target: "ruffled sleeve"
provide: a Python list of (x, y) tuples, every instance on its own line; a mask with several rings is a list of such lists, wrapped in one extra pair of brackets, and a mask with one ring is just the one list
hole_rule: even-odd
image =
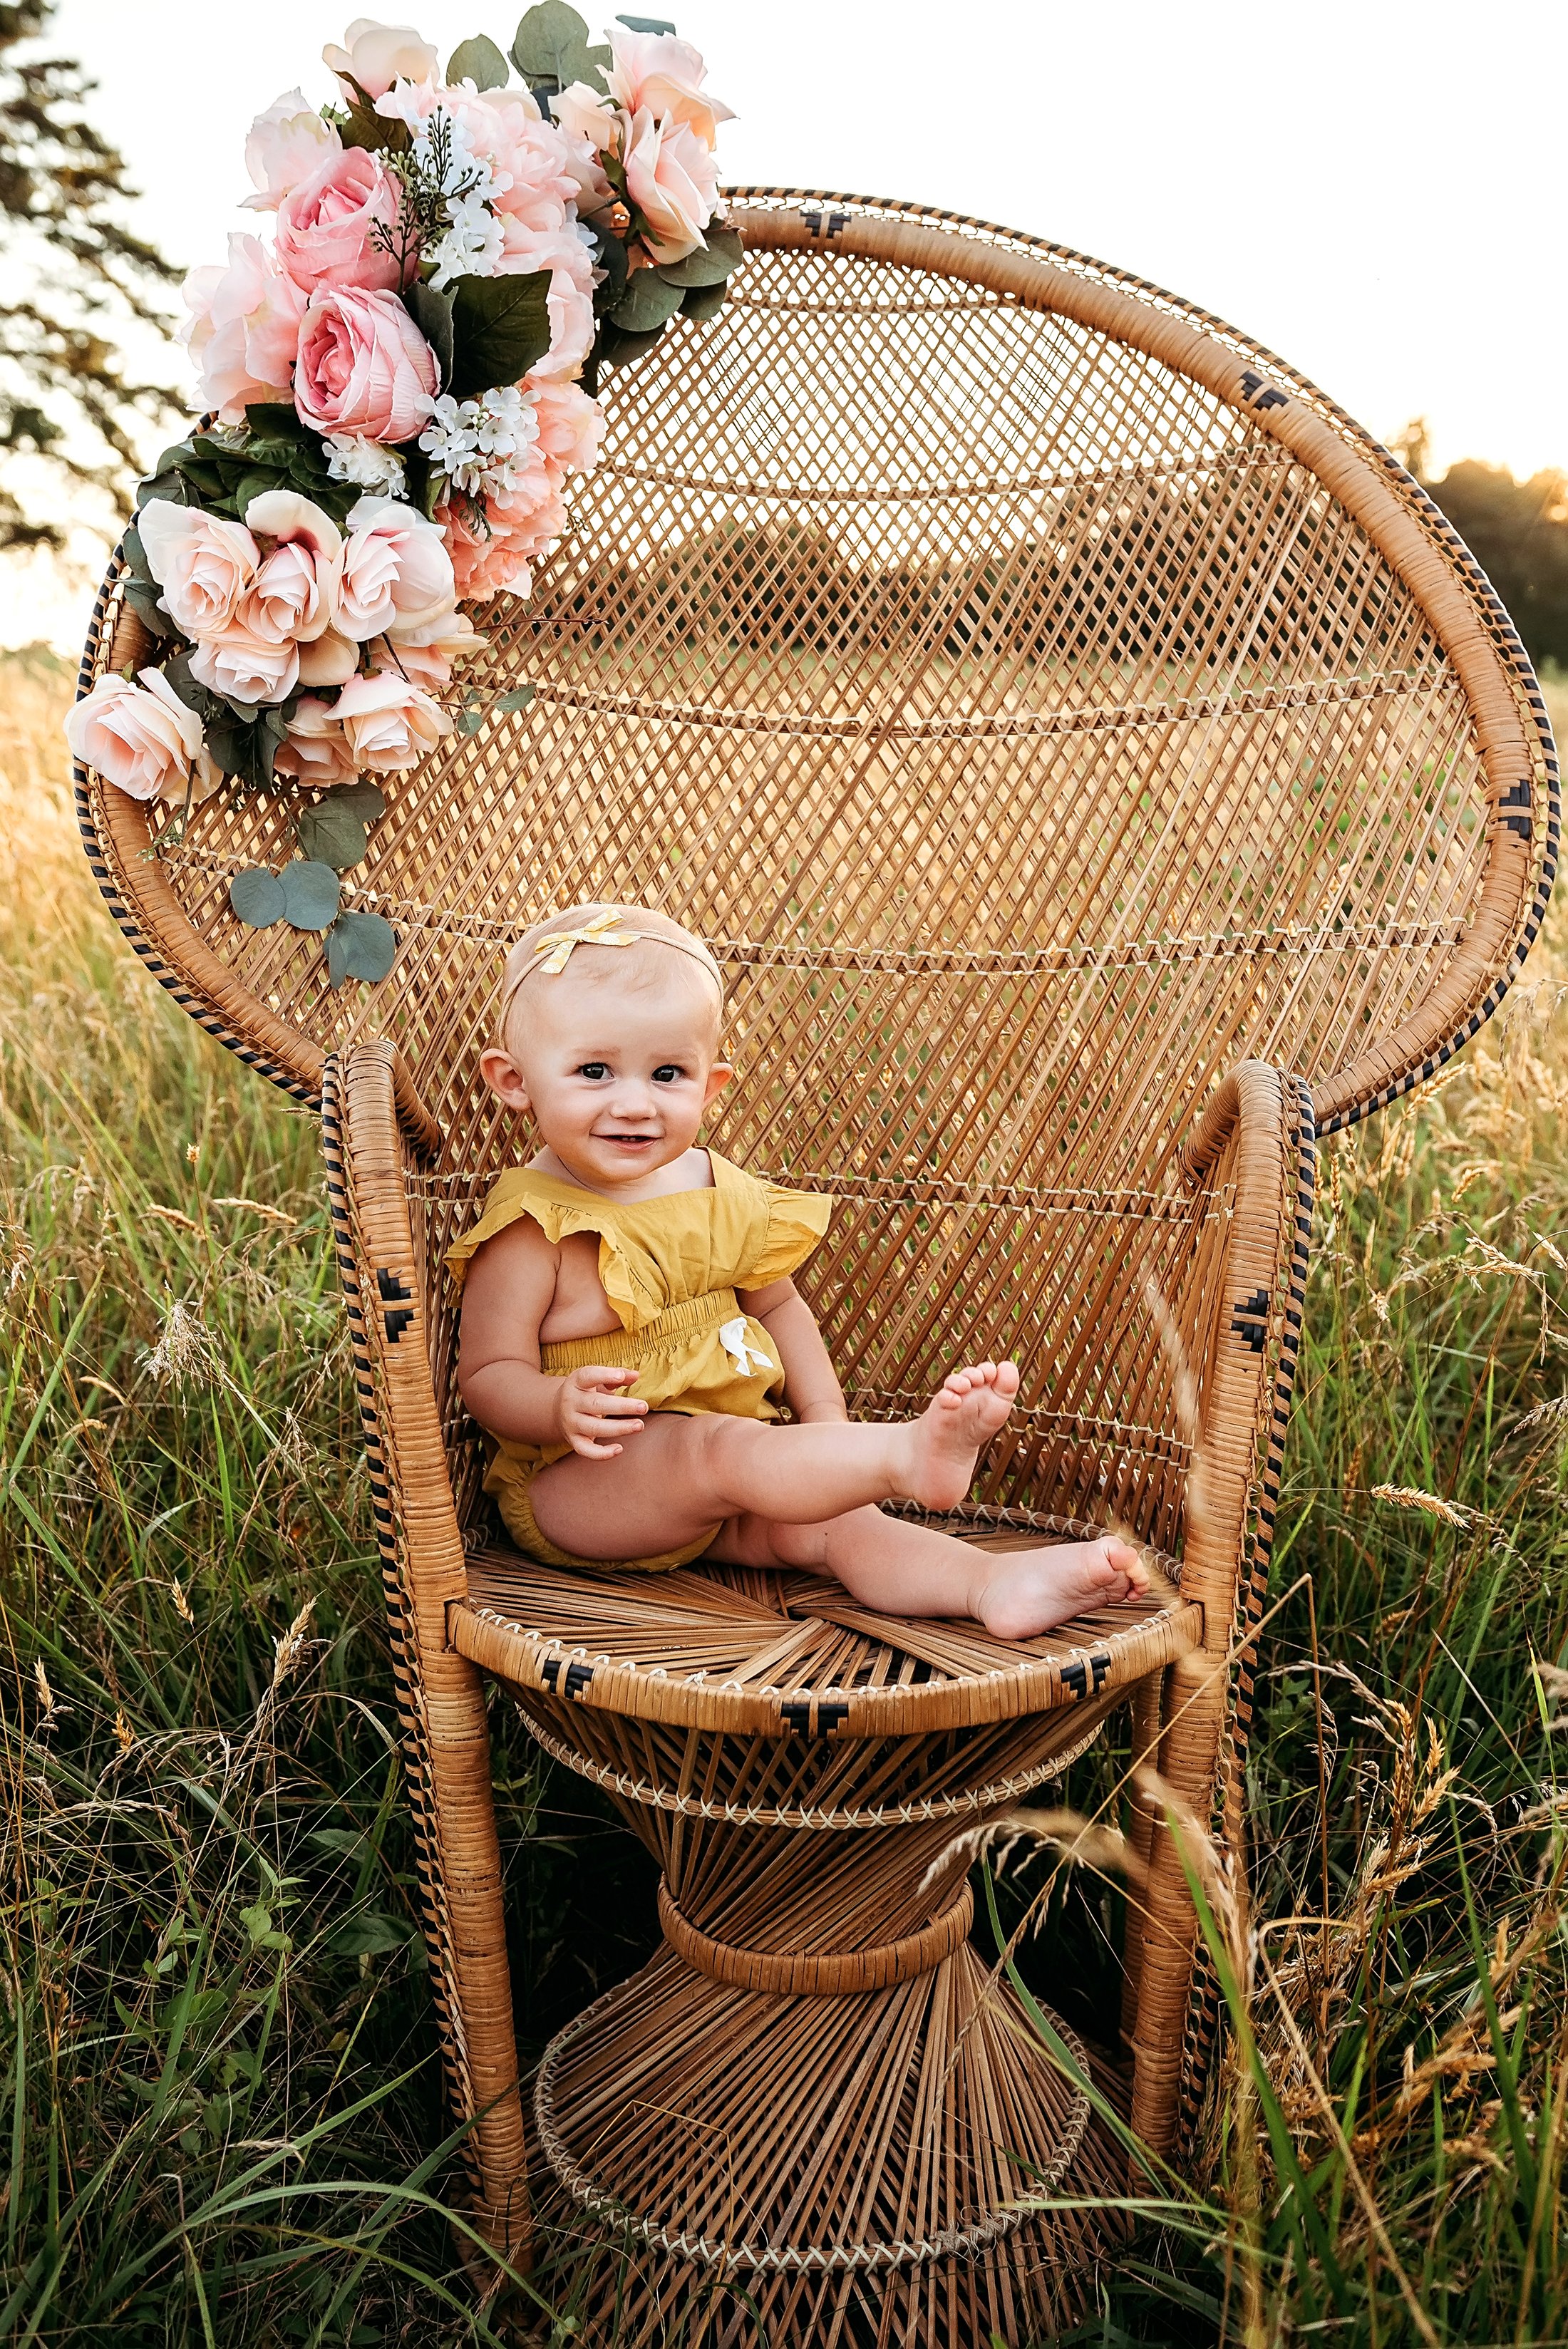
[(666, 1301), (639, 1253), (626, 1249), (609, 1217), (588, 1204), (580, 1205), (550, 1195), (556, 1186), (526, 1168), (510, 1170), (491, 1188), (478, 1221), (447, 1251), (445, 1262), (455, 1288), (462, 1289), (471, 1259), (485, 1243), (525, 1216), (536, 1223), (554, 1246), (568, 1234), (586, 1231), (595, 1233), (599, 1242), (599, 1278), (609, 1301), (625, 1329), (631, 1330), (654, 1318)]
[(793, 1273), (820, 1243), (826, 1231), (836, 1201), (831, 1195), (803, 1194), (767, 1183), (768, 1219), (762, 1251), (738, 1282), (747, 1289), (763, 1288)]

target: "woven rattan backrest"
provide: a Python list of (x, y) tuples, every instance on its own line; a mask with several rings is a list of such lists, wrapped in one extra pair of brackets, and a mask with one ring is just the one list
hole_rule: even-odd
[[(316, 939), (234, 925), (225, 890), (235, 866), (291, 854), (287, 804), (233, 794), (211, 802), (166, 861), (144, 860), (144, 812), (88, 781), (88, 818), (110, 885), (192, 1009), (308, 1095), (324, 1050), (360, 1033), (392, 1035), (442, 1130), (457, 1187), (479, 1187), (506, 1145), (475, 1074), (506, 941), (553, 904), (600, 895), (662, 905), (705, 935), (729, 968), (740, 1074), (713, 1139), (779, 1177), (836, 1187), (852, 1202), (819, 1282), (855, 1302), (856, 1355), (879, 1397), (921, 1386), (942, 1296), (1002, 1344), (1021, 1319), (1002, 1308), (1028, 1217), (1044, 1208), (1136, 1214), (1171, 1190), (1170, 1155), (1194, 1105), (1240, 1056), (1264, 1055), (1308, 1076), (1323, 1119), (1354, 1118), (1437, 1063), (1490, 1009), (1534, 933), (1555, 847), (1555, 778), (1540, 698), (1504, 615), (1434, 507), (1350, 422), (1274, 359), (1168, 297), (1032, 241), (896, 207), (763, 192), (737, 203), (750, 253), (717, 321), (680, 325), (607, 385), (607, 450), (530, 602), (496, 607), (481, 687), (532, 681), (536, 696), (398, 781), (356, 886), (401, 933), (392, 980), (329, 995)], [(923, 1249), (937, 1283), (914, 1308), (906, 1283)], [(1066, 1314), (1077, 1329), (1106, 1305), (1090, 1286)], [(92, 659), (106, 662), (117, 615), (111, 592)]]

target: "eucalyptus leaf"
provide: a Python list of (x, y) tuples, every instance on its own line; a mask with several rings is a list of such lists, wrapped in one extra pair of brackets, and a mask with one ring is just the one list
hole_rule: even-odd
[[(417, 278), (402, 296), (409, 313), (434, 353), (440, 374), (440, 388), (445, 388), (452, 373), (454, 344), (453, 305), (451, 296)], [(504, 80), (504, 60), (502, 64)]]
[(662, 326), (647, 333), (630, 333), (606, 320), (601, 328), (584, 372), (585, 385), (591, 372), (597, 383), (598, 367), (624, 366), (630, 363), (652, 347), (664, 330)]
[(228, 894), (232, 909), (238, 919), (249, 926), (267, 928), (286, 918), (286, 905), (285, 892), (277, 877), (267, 868), (259, 866), (244, 869), (232, 877)]
[(546, 271), (487, 278), (467, 275), (457, 279), (452, 289), (455, 352), (449, 389), (459, 400), (518, 382), (549, 347), (552, 334), (546, 307), (551, 278)]
[(336, 988), (352, 978), (373, 985), (385, 978), (392, 968), (397, 951), (397, 937), (390, 925), (379, 914), (349, 911), (340, 914), (326, 935), (329, 984)]
[(481, 730), (488, 714), (484, 705), (469, 704), (461, 707), (456, 714), (455, 728), (460, 736), (465, 738), (472, 737)]
[(647, 34), (663, 34), (673, 35), (677, 28), (671, 21), (622, 14), (618, 16), (617, 21), (633, 32)]
[(449, 87), (463, 80), (472, 81), (479, 91), (504, 86), (510, 78), (507, 57), (487, 36), (482, 34), (464, 40), (453, 52), (447, 65), (446, 80)]
[(385, 814), (387, 804), (383, 792), (374, 781), (362, 778), (353, 783), (338, 787), (330, 794), (331, 803), (348, 810), (369, 826)]
[(530, 683), (524, 683), (497, 697), (491, 707), (495, 713), (512, 714), (527, 708), (535, 697), (535, 687)]
[(682, 292), (681, 286), (669, 283), (661, 272), (646, 268), (634, 274), (628, 280), (625, 293), (608, 315), (613, 325), (630, 334), (649, 333), (663, 326), (680, 305)]
[(602, 67), (609, 63), (609, 50), (589, 46), (587, 24), (565, 0), (542, 0), (520, 20), (510, 54), (520, 73), (531, 85), (542, 83), (559, 88), (579, 80), (603, 90)]
[(367, 824), (352, 811), (341, 806), (335, 792), (301, 811), (296, 824), (296, 838), (303, 858), (322, 863), (340, 874), (361, 862), (368, 850)]
[(659, 266), (657, 274), (667, 283), (685, 288), (702, 287), (723, 283), (743, 258), (744, 248), (738, 233), (727, 226), (714, 225), (708, 230), (706, 243), (674, 263)]
[(337, 916), (340, 900), (339, 878), (330, 865), (319, 861), (296, 860), (284, 866), (278, 877), (284, 893), (286, 916), (295, 928), (310, 931), (324, 931)]
[(689, 288), (681, 299), (681, 315), (700, 323), (705, 323), (716, 316), (722, 307), (727, 295), (727, 285), (722, 284)]
[(244, 412), (245, 426), (252, 436), (270, 438), (278, 437), (299, 442), (310, 441), (316, 437), (298, 413), (291, 400), (259, 401), (247, 406)]

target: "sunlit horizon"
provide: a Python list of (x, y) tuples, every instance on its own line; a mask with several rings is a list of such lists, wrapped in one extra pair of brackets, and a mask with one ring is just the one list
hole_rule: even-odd
[[(1568, 303), (1542, 297), (1535, 255), (1564, 217), (1555, 160), (1568, 46), (1568, 13), (1499, 0), (1478, 35), (1473, 13), (1428, 12), (1413, 53), (1409, 11), (1389, 0), (1326, 0), (1310, 21), (1204, 0), (1179, 30), (1154, 0), (1077, 18), (1021, 0), (973, 0), (961, 19), (921, 0), (895, 15), (872, 0), (798, 0), (785, 18), (732, 0), (680, 0), (679, 28), (705, 51), (713, 88), (737, 110), (719, 153), (725, 179), (897, 195), (1002, 222), (1130, 269), (1229, 319), (1301, 368), (1386, 441), (1424, 416), (1436, 473), (1468, 457), (1527, 476), (1568, 465)], [(244, 137), (254, 114), (296, 83), (317, 103), (331, 95), (320, 45), (342, 35), (347, 9), (293, 0), (221, 16), (189, 0), (129, 12), (116, 0), (62, 0), (49, 46), (80, 57), (99, 82), (92, 119), (120, 148), (141, 194), (135, 224), (183, 266), (223, 260), (230, 230), (267, 231), (268, 216), (241, 211)], [(0, 642), (78, 641), (91, 597), (92, 541), (80, 541), (81, 580), (63, 582), (47, 564), (0, 564)], [(481, 29), (506, 45), (521, 0), (395, 7), (446, 53)]]

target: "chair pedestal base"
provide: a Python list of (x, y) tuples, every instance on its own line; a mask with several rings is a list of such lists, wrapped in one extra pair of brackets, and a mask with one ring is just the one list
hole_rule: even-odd
[[(538, 2217), (558, 2256), (586, 2253), (581, 2309), (587, 2336), (637, 2344), (700, 2338), (708, 2349), (841, 2343), (860, 2349), (987, 2349), (995, 2338), (1022, 2344), (1070, 2324), (1112, 2230), (1091, 2210), (1023, 2211), (1022, 2199), (1118, 2197), (1126, 2166), (1085, 2095), (1054, 2064), (1024, 2013), (962, 1936), (972, 1909), (966, 1884), (928, 1924), (884, 1944), (801, 1953), (739, 1948), (695, 1930), (664, 1890), (660, 1906), (670, 1943), (643, 1970), (576, 2017), (547, 2049), (534, 2092), (538, 2144), (548, 2166)], [(1061, 2033), (1086, 2075), (1089, 2059), (1064, 2028)], [(791, 1838), (826, 1863), (819, 1837)], [(806, 1987), (747, 1987), (757, 1975)]]

